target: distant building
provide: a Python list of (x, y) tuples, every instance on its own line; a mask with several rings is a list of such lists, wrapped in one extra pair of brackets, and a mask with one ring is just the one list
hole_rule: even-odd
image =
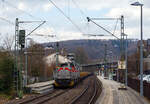
[[(147, 49), (147, 40), (143, 40), (143, 45), (144, 43), (143, 50), (146, 51)], [(140, 52), (140, 39), (137, 44), (137, 51)]]
[(144, 64), (144, 70), (150, 70), (150, 56), (149, 54), (147, 58), (144, 58), (143, 62)]
[[(148, 40), (143, 40), (143, 53), (144, 51), (143, 56), (144, 58), (148, 58), (147, 57), (150, 53), (150, 39), (146, 39)], [(137, 52), (140, 53), (140, 39), (137, 44)]]
[(147, 39), (147, 51), (150, 52), (150, 39)]
[[(45, 60), (48, 65), (48, 66), (52, 66), (51, 65), (56, 63), (56, 53), (52, 53), (54, 54), (48, 55), (49, 56), (45, 57)], [(59, 63), (63, 63), (71, 61), (64, 56), (60, 55), (57, 57), (59, 57), (59, 61), (58, 59)]]
[[(150, 39), (146, 39), (148, 40), (143, 40), (143, 45), (144, 43), (143, 49), (143, 53), (144, 51), (143, 55), (144, 59), (143, 60), (143, 71), (145, 71), (150, 70)], [(137, 44), (137, 51), (140, 52), (140, 39)]]

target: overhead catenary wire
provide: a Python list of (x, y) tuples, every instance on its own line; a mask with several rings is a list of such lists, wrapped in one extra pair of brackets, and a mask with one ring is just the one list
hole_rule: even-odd
[(68, 0), (68, 17), (70, 17), (70, 0)]
[(78, 8), (80, 12), (83, 16), (83, 17), (87, 17), (87, 16), (80, 7), (76, 2), (77, 1), (72, 0), (72, 1), (77, 8)]
[[(23, 10), (18, 8), (14, 5), (8, 2), (8, 1), (4, 1), (4, 3), (10, 6), (13, 8), (17, 9), (18, 11), (20, 11), (31, 17), (31, 18), (34, 18), (39, 20), (43, 20), (41, 18), (38, 18), (33, 15)], [(70, 19), (72, 24), (75, 25), (75, 27), (82, 33), (82, 30), (69, 17), (67, 18)], [(50, 21), (48, 21), (46, 22), (47, 25), (49, 25), (48, 23), (50, 23), (51, 26), (50, 27), (52, 26), (52, 27), (55, 27), (50, 23)], [(55, 30), (54, 33), (57, 34)], [(68, 13), (70, 10), (68, 10)], [(47, 23), (47, 22), (49, 22)], [(69, 5), (69, 4), (68, 4)], [(65, 13), (64, 13), (65, 14)], [(8, 21), (7, 21), (8, 22)], [(35, 33), (35, 32), (34, 33)], [(56, 35), (55, 35), (56, 36)]]
[[(40, 18), (33, 15), (32, 14), (25, 11), (16, 7), (16, 6), (7, 1), (3, 1), (3, 3), (4, 3), (19, 11), (24, 13), (30, 17), (38, 20), (42, 21), (44, 20)], [(47, 26), (50, 27), (54, 27), (50, 21), (46, 21)], [(54, 31), (55, 34), (58, 34), (56, 33), (58, 32)], [(33, 32), (37, 34), (39, 33)]]
[[(73, 3), (76, 7), (77, 8), (79, 9), (81, 16), (82, 14), (83, 20), (87, 20), (84, 18), (89, 17), (87, 15), (81, 8), (77, 2), (77, 0), (72, 0)], [(89, 32), (89, 23), (87, 24), (86, 25), (88, 29), (88, 34)], [(84, 34), (83, 33), (83, 35), (84, 35)], [(88, 37), (89, 37), (89, 36), (88, 35)]]
[[(106, 31), (106, 29), (101, 26), (102, 30), (103, 29), (110, 34), (115, 37), (117, 38), (119, 38), (114, 35), (117, 27), (118, 21), (120, 18), (91, 18), (89, 19), (96, 20), (117, 20), (116, 23), (113, 33), (112, 33), (108, 31)], [(72, 0), (72, 1), (76, 7), (80, 10), (80, 12), (83, 16), (88, 17), (79, 6), (76, 2), (77, 1)], [(97, 36), (99, 35), (94, 35)], [(96, 25), (98, 25), (97, 23)], [(89, 29), (88, 28), (88, 30), (89, 30)]]
[(76, 29), (82, 33), (83, 34), (82, 30), (78, 27), (79, 26), (75, 24), (73, 20), (64, 13), (63, 10), (61, 10), (52, 0), (48, 0), (55, 6), (55, 9), (56, 7), (61, 14), (62, 12), (62, 15), (68, 19), (76, 28)]
[(116, 21), (115, 27), (113, 33), (114, 35), (118, 24), (118, 18)]
[(115, 34), (118, 23), (118, 20), (120, 20), (120, 18), (90, 18), (90, 20), (116, 20), (116, 22), (113, 33), (112, 32), (113, 36)]
[(18, 10), (19, 11), (24, 13), (33, 18), (35, 18), (41, 20), (43, 19), (38, 18), (27, 12), (23, 10), (18, 8), (12, 4), (7, 1), (4, 1), (4, 3), (12, 7), (13, 8)]
[[(111, 35), (112, 35), (117, 38), (114, 34), (116, 30), (118, 22), (118, 19), (120, 18), (90, 18), (93, 20), (117, 20), (114, 30), (114, 32), (112, 34), (110, 31)], [(78, 8), (80, 12), (83, 16), (84, 18), (84, 16), (87, 17), (88, 17), (79, 6), (76, 2), (77, 1), (72, 0), (72, 1), (77, 8)], [(93, 36), (99, 36), (97, 35), (90, 35)], [(109, 31), (104, 30), (107, 32)], [(104, 29), (103, 27), (102, 29)], [(89, 29), (88, 28), (88, 30), (89, 30)], [(107, 35), (106, 34), (106, 36), (107, 36)]]
[[(29, 13), (21, 9), (18, 8), (14, 5), (10, 3), (8, 1), (3, 1), (3, 3), (4, 3), (9, 6), (21, 12), (25, 13), (26, 15), (28, 15), (28, 16), (37, 20), (38, 23), (38, 20), (41, 20), (42, 21), (42, 19), (31, 14), (31, 13)], [(15, 26), (15, 22), (13, 21), (13, 22), (11, 20), (9, 20), (6, 17), (0, 17), (0, 20), (4, 21), (5, 22), (11, 25)], [(57, 38), (56, 35), (57, 34), (55, 30), (54, 30), (52, 35), (49, 34), (49, 35), (45, 35), (46, 34), (40, 33), (40, 35), (42, 35), (42, 36), (47, 36), (52, 38)], [(50, 21), (46, 21), (46, 23), (49, 27), (54, 27), (54, 26), (52, 26), (52, 24), (50, 24)], [(36, 32), (35, 31), (32, 33), (33, 36), (33, 33), (37, 35), (39, 35), (39, 33)], [(27, 31), (29, 31), (30, 34), (33, 30), (26, 29)], [(19, 26), (20, 27), (20, 29), (24, 29), (24, 27), (21, 26)], [(47, 22), (49, 22), (49, 24)], [(49, 26), (49, 25), (51, 25), (51, 26)], [(3, 7), (4, 8), (4, 7)], [(36, 22), (36, 21), (35, 21)], [(54, 35), (55, 34), (55, 35)]]
[[(3, 18), (3, 17), (0, 17), (0, 20), (7, 22), (9, 24), (15, 26), (15, 23), (7, 19)], [(20, 28), (22, 28), (23, 29), (23, 27), (21, 25)], [(27, 29), (28, 31), (32, 31)], [(33, 30), (32, 30), (33, 31)], [(42, 35), (42, 34), (41, 35)], [(44, 35), (44, 34), (43, 35)]]
[(15, 25), (15, 23), (13, 23), (13, 22), (2, 17), (0, 17), (1, 20), (6, 22), (12, 25)]
[(87, 16), (88, 23), (90, 21), (102, 29), (116, 38), (120, 40), (120, 38), (119, 38), (109, 31), (100, 25), (98, 24), (88, 17)]
[(96, 20), (116, 20), (121, 18), (91, 18), (89, 19)]

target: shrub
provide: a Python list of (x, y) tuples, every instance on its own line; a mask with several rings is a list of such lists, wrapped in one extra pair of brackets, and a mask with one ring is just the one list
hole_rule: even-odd
[(5, 52), (0, 52), (0, 92), (3, 92), (7, 94), (10, 94), (13, 88), (13, 76), (14, 62), (13, 58), (8, 54)]

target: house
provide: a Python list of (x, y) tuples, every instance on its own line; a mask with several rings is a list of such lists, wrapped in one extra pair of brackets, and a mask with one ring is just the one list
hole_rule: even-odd
[[(48, 66), (52, 66), (51, 65), (56, 63), (56, 53), (53, 53), (53, 54), (46, 56), (44, 60), (45, 60), (48, 65)], [(58, 59), (59, 63), (63, 63), (71, 61), (65, 57), (66, 56), (58, 55)]]
[[(147, 56), (147, 57), (143, 59), (143, 65), (144, 63), (143, 67), (144, 65), (143, 71), (146, 72), (149, 70), (150, 70), (150, 55)], [(149, 74), (150, 74), (150, 73), (149, 72)]]

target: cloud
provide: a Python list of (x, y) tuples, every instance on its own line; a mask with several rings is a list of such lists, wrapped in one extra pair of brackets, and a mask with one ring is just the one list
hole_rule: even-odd
[[(131, 34), (128, 36), (131, 38), (136, 38), (140, 39), (139, 35), (137, 34), (140, 34), (140, 7), (136, 7), (130, 6), (126, 8), (114, 8), (110, 9), (110, 11), (104, 15), (107, 17), (119, 17), (119, 19), (121, 15), (124, 15), (125, 21), (125, 30), (127, 34)], [(150, 38), (148, 35), (149, 33), (149, 29), (148, 29), (150, 25), (150, 12), (149, 14), (150, 8), (146, 7), (143, 7), (143, 28), (144, 32), (146, 35), (144, 37), (145, 39)]]
[(45, 28), (41, 28), (36, 31), (36, 33), (46, 35), (54, 35), (55, 33), (54, 34), (55, 30), (53, 28), (47, 27), (43, 27)]
[(25, 4), (21, 2), (18, 4), (18, 9), (23, 10), (27, 9), (26, 8)]
[[(81, 8), (91, 10), (100, 10), (104, 8), (120, 7), (122, 7), (126, 4), (127, 4), (128, 1), (127, 0), (123, 0), (120, 2), (120, 0), (106, 0), (108, 1), (104, 0), (77, 0), (79, 1), (73, 0), (74, 1), (78, 4)], [(118, 4), (119, 2), (119, 5), (116, 4)]]
[[(130, 4), (135, 1), (138, 1), (136, 0), (84, 0), (53, 0), (58, 7), (69, 17), (77, 24), (79, 28), (81, 28), (84, 33), (88, 33), (90, 29), (91, 34), (104, 34), (106, 33), (93, 24), (91, 26), (89, 30), (86, 28), (88, 27), (86, 23), (87, 22), (86, 18), (87, 17), (82, 15), (80, 9), (86, 14), (90, 17), (119, 17), (124, 14), (125, 20), (125, 32), (131, 35), (129, 37), (133, 38), (137, 38), (138, 34), (139, 34), (140, 12), (140, 8), (131, 6)], [(56, 37), (60, 40), (75, 39), (92, 38), (94, 37), (88, 37), (81, 35), (81, 33), (54, 7), (49, 1), (50, 0), (6, 0), (4, 1), (0, 6), (1, 13), (0, 11), (0, 17), (2, 17), (11, 21), (14, 23), (17, 17), (21, 20), (41, 20), (41, 18), (50, 22), (52, 22), (53, 25), (48, 26), (44, 24), (44, 25), (35, 32), (36, 33), (48, 35), (53, 34), (58, 36)], [(149, 38), (148, 33), (149, 35), (150, 17), (150, 12), (149, 14), (150, 8), (150, 0), (140, 0), (144, 5), (143, 10), (144, 32), (145, 38)], [(1, 22), (0, 27), (0, 31), (2, 34), (6, 34), (7, 32), (12, 33), (14, 33), (14, 26), (0, 20)], [(111, 31), (113, 31), (114, 25), (113, 23), (109, 23), (112, 25), (108, 25), (108, 23), (104, 22), (105, 21), (101, 22), (95, 21), (98, 23), (103, 26), (104, 26)], [(35, 25), (33, 24), (29, 24), (32, 26), (26, 25), (23, 26), (32, 29)], [(77, 6), (71, 1), (74, 1), (80, 7), (75, 7)], [(119, 33), (119, 28), (117, 28), (117, 33)], [(98, 38), (102, 38), (104, 37), (100, 37)]]
[(43, 7), (44, 11), (49, 11), (53, 6), (50, 4), (44, 4)]

